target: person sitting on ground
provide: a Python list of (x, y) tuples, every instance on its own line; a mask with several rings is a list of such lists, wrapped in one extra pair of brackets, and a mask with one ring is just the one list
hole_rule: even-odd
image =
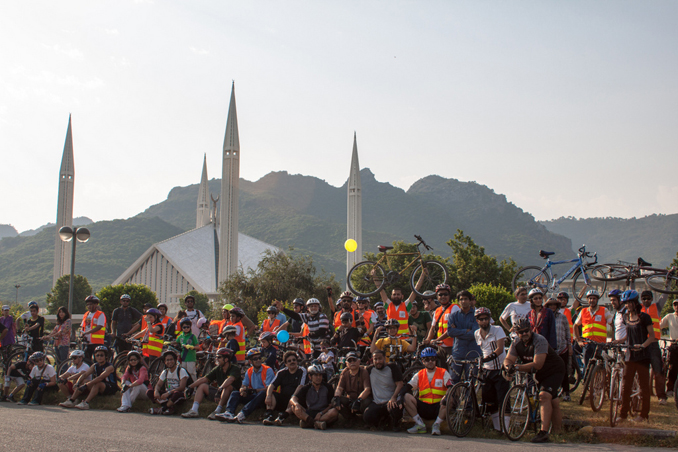
[[(34, 366), (34, 362), (30, 358), (26, 361), (21, 361), (10, 365), (6, 372), (4, 379), (3, 396), (0, 401), (16, 402), (14, 396), (20, 392), (25, 386), (26, 381), (28, 381), (31, 371)], [(11, 381), (15, 381), (15, 387), (10, 393), (10, 387)]]
[(23, 396), (22, 400), (17, 403), (20, 405), (40, 405), (44, 392), (57, 389), (56, 375), (56, 371), (52, 365), (48, 364), (45, 359), (46, 355), (40, 351), (32, 354), (30, 360), (35, 363), (29, 376), (31, 382), (27, 386)]
[(367, 368), (370, 379), (370, 385), (372, 389), (372, 401), (367, 407), (363, 413), (363, 421), (368, 425), (372, 425), (377, 426), (382, 419), (387, 420), (391, 430), (395, 432), (399, 431), (399, 423), (402, 418), (403, 412), (403, 406), (396, 401), (403, 386), (403, 382), (402, 373), (397, 365), (393, 363), (386, 363), (384, 350), (377, 350), (372, 354), (373, 364)]
[[(274, 370), (262, 363), (262, 354), (260, 348), (252, 348), (247, 353), (247, 359), (251, 362), (251, 367), (247, 369), (240, 391), (232, 391), (227, 403), (227, 411), (216, 416), (220, 420), (224, 420), (228, 422), (236, 422), (240, 424), (244, 423), (245, 419), (254, 411), (265, 404), (265, 400), (267, 387), (273, 381), (275, 374)], [(244, 405), (241, 411), (235, 417), (235, 412), (239, 403)]]
[(223, 347), (217, 350), (216, 357), (216, 365), (208, 374), (189, 385), (189, 389), (196, 390), (192, 407), (188, 412), (182, 414), (182, 418), (195, 418), (199, 417), (198, 409), (201, 402), (206, 398), (213, 400), (218, 404), (215, 410), (207, 416), (208, 420), (217, 420), (216, 415), (222, 412), (233, 390), (239, 390), (241, 385), (241, 368), (232, 362), (234, 359), (234, 355), (230, 349)]
[(277, 354), (278, 350), (273, 343), (273, 342), (276, 337), (274, 333), (270, 332), (264, 332), (259, 336), (259, 340), (261, 345), (261, 349), (263, 364), (271, 368), (275, 371), (279, 370), (278, 369)]
[(267, 387), (265, 403), (267, 411), (265, 413), (263, 423), (265, 425), (282, 425), (292, 411), (290, 403), (291, 398), (298, 388), (306, 384), (307, 377), (307, 372), (305, 368), (298, 366), (298, 358), (296, 352), (290, 350), (285, 353), (283, 357), (283, 362), (286, 366), (277, 372), (272, 382)]
[(365, 410), (373, 400), (371, 396), (372, 390), (370, 380), (369, 373), (365, 367), (360, 365), (360, 359), (357, 352), (349, 352), (346, 356), (347, 367), (341, 373), (334, 395), (333, 401), (333, 406), (339, 410), (343, 418), (351, 425), (358, 414), (362, 415)]
[[(59, 376), (57, 381), (59, 389), (68, 399), (75, 393), (75, 385), (78, 380), (90, 367), (84, 360), (85, 355), (84, 351), (77, 349), (71, 352), (70, 357), (72, 364), (63, 374)], [(89, 375), (84, 381), (90, 381), (92, 377)]]
[[(74, 407), (82, 410), (86, 410), (90, 409), (89, 403), (98, 395), (113, 395), (119, 390), (114, 367), (107, 359), (109, 352), (107, 346), (100, 345), (95, 348), (94, 353), (95, 363), (86, 371), (79, 378), (76, 383), (76, 392), (59, 406), (70, 408)], [(85, 400), (76, 405), (74, 401), (84, 394), (87, 394)], [(88, 376), (92, 376), (91, 380), (87, 382)]]
[(303, 428), (315, 428), (320, 430), (324, 430), (332, 423), (338, 419), (339, 411), (331, 405), (334, 390), (331, 385), (323, 381), (324, 369), (318, 364), (313, 364), (307, 370), (310, 379), (310, 383), (300, 387), (296, 390), (290, 402), (294, 413), (300, 420), (300, 426)]
[(149, 388), (145, 395), (154, 403), (160, 404), (160, 407), (155, 407), (150, 409), (150, 414), (156, 414), (171, 415), (175, 413), (177, 406), (181, 405), (185, 398), (185, 391), (190, 379), (188, 372), (183, 368), (178, 366), (177, 355), (173, 350), (168, 350), (163, 353), (162, 358), (165, 365), (165, 368), (158, 378), (155, 388)]
[(398, 333), (400, 325), (396, 319), (388, 319), (384, 327), (379, 326), (375, 332), (375, 338), (379, 337), (382, 330), (385, 328), (388, 334), (387, 338), (376, 339), (371, 342), (370, 349), (373, 354), (376, 350), (382, 350), (385, 352), (386, 362), (388, 363), (391, 355), (396, 354), (401, 355), (406, 352), (414, 352), (416, 349), (416, 340), (413, 340), (412, 343), (400, 338)]
[(198, 345), (198, 340), (192, 331), (192, 323), (189, 319), (185, 318), (180, 321), (181, 333), (177, 338), (176, 341), (181, 353), (181, 367), (185, 369), (191, 377), (193, 381), (197, 380), (196, 371), (196, 367), (197, 355), (195, 349)]
[(127, 355), (128, 365), (122, 377), (123, 382), (121, 391), (122, 395), (121, 400), (121, 405), (116, 411), (124, 413), (130, 412), (133, 404), (138, 397), (146, 400), (147, 396), (148, 372), (146, 367), (143, 363), (141, 354), (137, 350), (132, 350)]
[[(436, 367), (437, 351), (430, 346), (421, 351), (421, 359), (425, 368), (415, 374), (409, 382), (403, 386), (398, 397), (398, 403), (404, 405), (407, 412), (415, 422), (414, 426), (406, 431), (411, 434), (428, 433), (423, 419), (431, 420), (435, 419), (432, 429), (432, 435), (441, 435), (440, 426), (446, 419), (446, 404), (445, 396), (447, 388), (453, 383), (447, 369)], [(412, 390), (418, 390), (418, 398), (412, 394)]]

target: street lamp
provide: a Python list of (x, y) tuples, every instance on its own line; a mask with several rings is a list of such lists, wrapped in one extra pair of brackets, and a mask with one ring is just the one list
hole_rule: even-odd
[(17, 283), (14, 287), (16, 288), (16, 297), (15, 301), (17, 305), (18, 303), (18, 298), (19, 288), (22, 287), (18, 284)]
[(71, 266), (70, 273), (69, 292), (68, 311), (72, 313), (72, 305), (74, 293), (74, 277), (75, 263), (76, 245), (77, 241), (83, 242), (83, 243), (88, 241), (90, 237), (90, 232), (87, 228), (81, 227), (82, 228), (64, 226), (60, 228), (59, 235), (62, 241), (67, 242), (72, 241), (72, 247)]

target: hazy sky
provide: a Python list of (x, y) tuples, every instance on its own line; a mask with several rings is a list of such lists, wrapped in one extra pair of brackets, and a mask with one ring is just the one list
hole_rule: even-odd
[(406, 189), (419, 178), (432, 174), (485, 184), (538, 219), (601, 216), (629, 217), (678, 212), (677, 146), (678, 142), (678, 2), (672, 1), (465, 1), (87, 1), (0, 2), (0, 143), (2, 176), (0, 180), (0, 223), (9, 223), (21, 231), (55, 220), (59, 169), (69, 112), (72, 116), (76, 171), (74, 213), (98, 220), (129, 217), (164, 199), (173, 186), (199, 183), (204, 152), (210, 177), (221, 177), (221, 154), (231, 83), (235, 79), (241, 147), (241, 177), (253, 181), (274, 170), (316, 176), (338, 187), (347, 180), (354, 129), (357, 133), (361, 167), (370, 167), (378, 179)]

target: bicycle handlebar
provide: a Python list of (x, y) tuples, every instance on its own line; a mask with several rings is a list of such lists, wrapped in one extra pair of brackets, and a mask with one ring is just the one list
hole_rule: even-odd
[(414, 236), (420, 243), (421, 244), (427, 249), (425, 250), (433, 250), (433, 248), (426, 244), (424, 240), (423, 240), (421, 236), (415, 234)]

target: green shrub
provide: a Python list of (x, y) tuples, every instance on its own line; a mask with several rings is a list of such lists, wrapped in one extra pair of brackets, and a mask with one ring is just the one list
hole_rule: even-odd
[(513, 296), (506, 288), (484, 283), (476, 283), (468, 289), (476, 298), (476, 307), (485, 307), (490, 309), (494, 321), (498, 324), (499, 320), (499, 317), (508, 303), (515, 301)]

